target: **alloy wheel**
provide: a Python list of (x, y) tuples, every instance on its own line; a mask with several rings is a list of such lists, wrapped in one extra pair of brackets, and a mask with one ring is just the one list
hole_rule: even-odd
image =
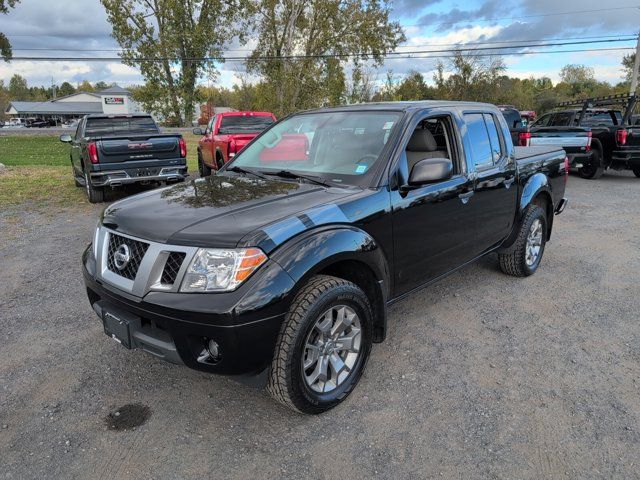
[(530, 267), (536, 263), (539, 257), (542, 248), (543, 234), (543, 225), (540, 219), (536, 218), (531, 225), (527, 239), (525, 257), (526, 264)]
[(337, 305), (324, 312), (316, 321), (305, 341), (302, 362), (303, 376), (308, 387), (319, 393), (327, 393), (334, 390), (344, 383), (351, 374), (360, 354), (361, 338), (361, 326), (360, 319), (357, 314), (352, 308), (345, 305)]

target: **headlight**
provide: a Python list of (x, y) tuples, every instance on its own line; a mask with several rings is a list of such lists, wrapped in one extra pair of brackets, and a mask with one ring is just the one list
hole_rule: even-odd
[(190, 264), (181, 286), (181, 292), (203, 292), (230, 291), (235, 289), (244, 281), (261, 265), (267, 260), (267, 256), (258, 248), (249, 248), (236, 250), (214, 249), (199, 249)]

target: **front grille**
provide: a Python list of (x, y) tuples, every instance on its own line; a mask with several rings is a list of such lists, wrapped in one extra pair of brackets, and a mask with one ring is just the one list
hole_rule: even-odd
[[(114, 273), (130, 280), (134, 280), (138, 271), (141, 262), (150, 244), (110, 233), (109, 238), (107, 261), (108, 269)], [(129, 261), (117, 268), (115, 254), (122, 245), (127, 245), (129, 252)]]
[(165, 264), (161, 278), (161, 284), (168, 285), (173, 285), (175, 281), (180, 268), (187, 254), (183, 252), (171, 252), (168, 257)]

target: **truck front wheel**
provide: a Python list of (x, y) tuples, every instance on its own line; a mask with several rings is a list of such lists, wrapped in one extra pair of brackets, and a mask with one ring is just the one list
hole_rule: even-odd
[(319, 275), (312, 278), (300, 291), (293, 302), (281, 328), (269, 375), (267, 389), (272, 397), (286, 406), (301, 413), (318, 414), (333, 408), (347, 397), (358, 383), (371, 350), (372, 340), (372, 312), (367, 296), (359, 287), (348, 281), (331, 276)]
[(536, 205), (529, 205), (526, 210), (520, 226), (516, 240), (510, 253), (499, 253), (499, 262), (502, 271), (507, 274), (519, 277), (531, 276), (538, 268), (543, 255), (547, 236), (547, 217), (544, 209)]

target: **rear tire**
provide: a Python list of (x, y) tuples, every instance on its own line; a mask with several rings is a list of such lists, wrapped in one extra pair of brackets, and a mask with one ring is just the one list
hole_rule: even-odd
[(200, 176), (203, 177), (211, 175), (211, 168), (205, 164), (202, 158), (201, 153), (202, 152), (198, 152), (198, 167)]
[(632, 170), (634, 174), (637, 178), (640, 178), (640, 167), (636, 167), (632, 169)]
[(585, 179), (596, 179), (601, 177), (605, 169), (602, 166), (602, 152), (598, 149), (593, 149), (591, 157), (589, 159), (588, 163), (584, 163), (582, 167), (578, 169), (578, 172), (581, 177)]
[(217, 153), (216, 158), (216, 170), (219, 171), (224, 165), (224, 161), (221, 155)]
[(548, 221), (544, 209), (537, 205), (529, 205), (525, 211), (524, 217), (521, 222), (516, 240), (510, 253), (499, 253), (499, 262), (501, 270), (506, 274), (518, 277), (522, 277), (529, 276), (535, 273), (538, 268), (541, 261), (546, 243)]
[(85, 190), (88, 199), (90, 203), (100, 203), (104, 201), (104, 189), (93, 186), (90, 181), (86, 171), (84, 176), (86, 185), (85, 186)]
[(319, 275), (311, 278), (298, 294), (292, 303), (281, 328), (268, 378), (267, 390), (274, 399), (291, 409), (305, 414), (318, 414), (333, 408), (345, 399), (357, 385), (367, 362), (372, 344), (372, 312), (367, 296), (359, 287), (348, 281), (331, 276)]

